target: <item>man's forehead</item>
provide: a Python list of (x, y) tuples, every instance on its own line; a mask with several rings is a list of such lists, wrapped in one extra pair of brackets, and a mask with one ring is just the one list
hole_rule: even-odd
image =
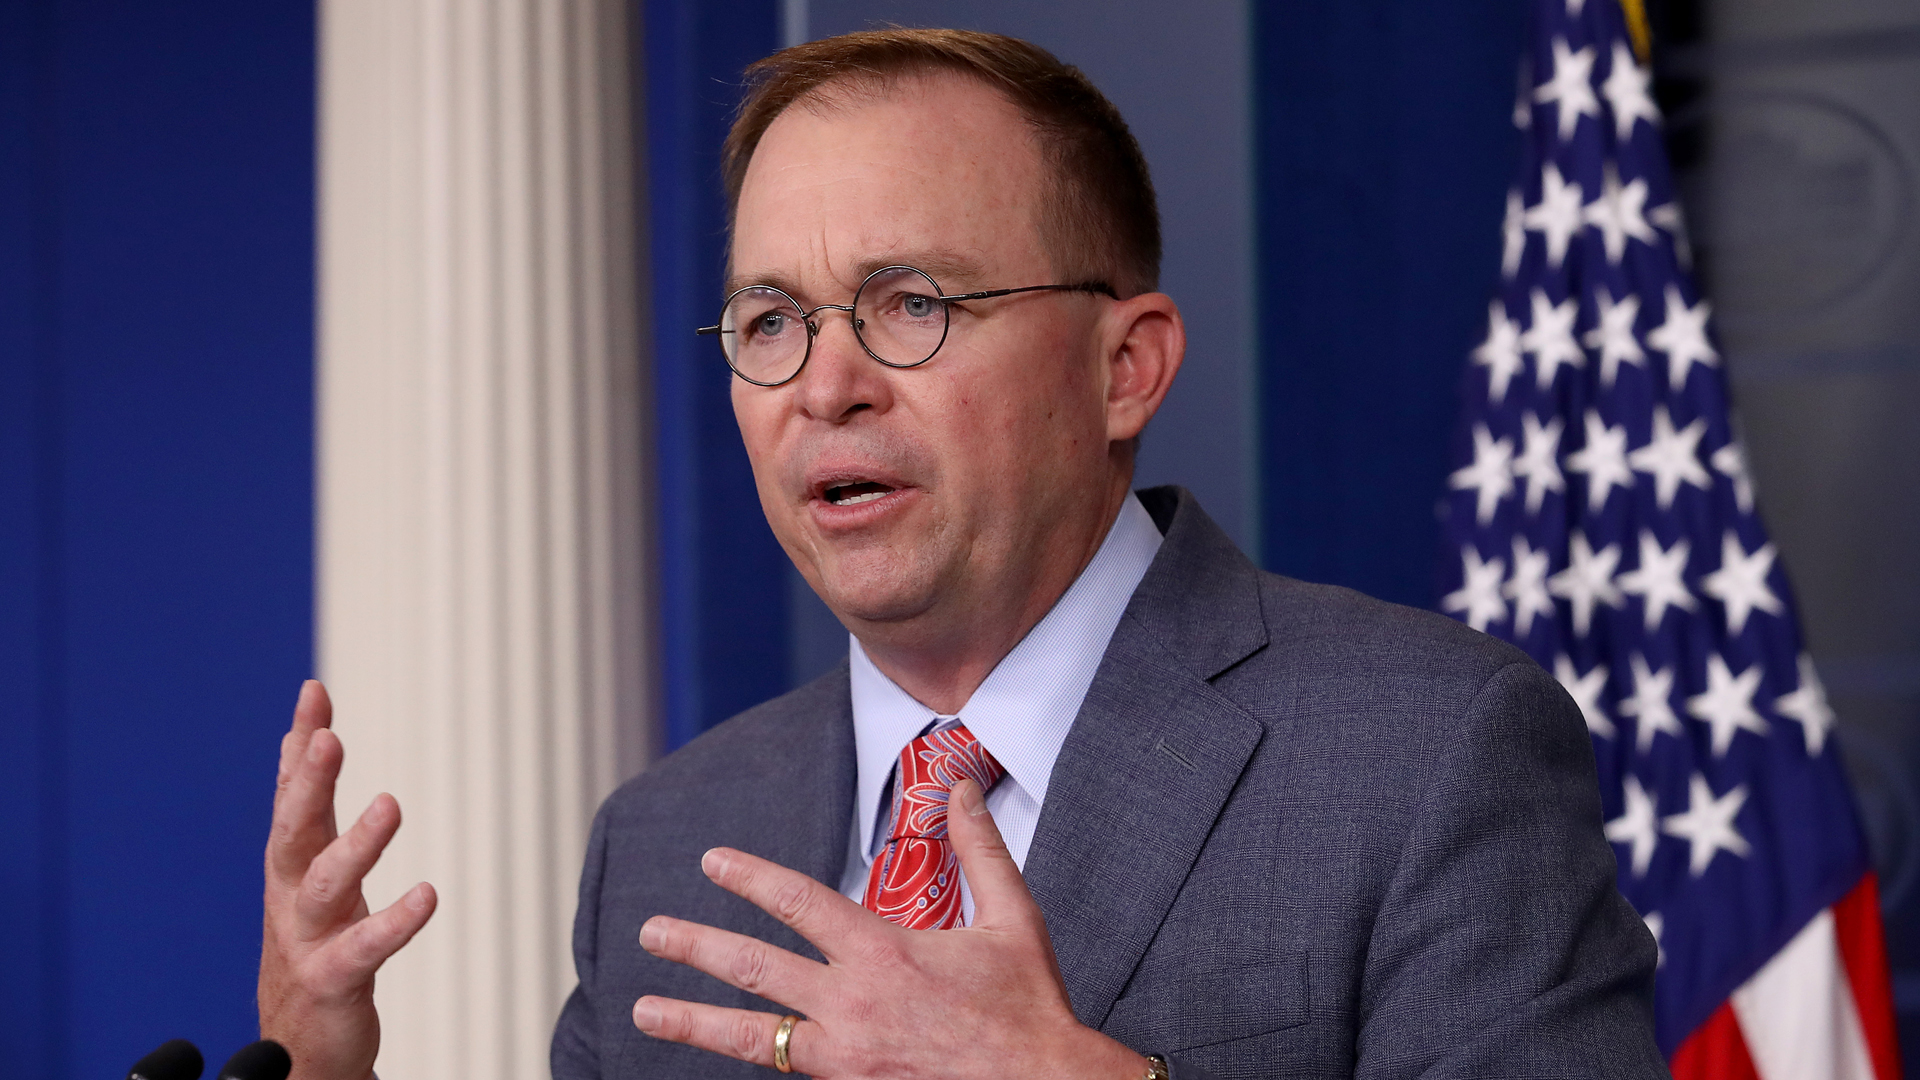
[(738, 203), (729, 261), (729, 289), (752, 284), (797, 284), (802, 277), (820, 286), (823, 273), (841, 286), (851, 286), (882, 265), (909, 265), (927, 271), (944, 288), (972, 282), (1000, 262), (1029, 262), (1038, 250), (1045, 167), (1024, 116), (998, 91), (962, 76), (934, 76), (833, 99), (815, 108), (798, 103), (771, 124), (747, 169)]

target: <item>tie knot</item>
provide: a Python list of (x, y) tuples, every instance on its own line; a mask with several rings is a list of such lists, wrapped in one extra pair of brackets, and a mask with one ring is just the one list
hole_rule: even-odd
[(985, 793), (1004, 775), (1005, 770), (964, 725), (918, 737), (901, 752), (890, 841), (909, 837), (944, 838), (947, 834), (947, 809), (952, 787), (962, 779), (973, 779)]

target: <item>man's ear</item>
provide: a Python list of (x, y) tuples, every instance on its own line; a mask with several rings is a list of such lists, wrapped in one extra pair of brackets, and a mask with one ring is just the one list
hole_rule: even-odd
[(1186, 346), (1184, 324), (1176, 303), (1164, 293), (1146, 293), (1119, 302), (1107, 312), (1106, 359), (1109, 366), (1107, 398), (1107, 437), (1112, 443), (1136, 438), (1160, 406), (1183, 360)]

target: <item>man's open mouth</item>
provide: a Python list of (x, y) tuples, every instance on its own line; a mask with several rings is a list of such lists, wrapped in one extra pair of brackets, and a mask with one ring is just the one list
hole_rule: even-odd
[(824, 491), (825, 500), (835, 506), (852, 506), (876, 500), (896, 489), (881, 483), (865, 481), (830, 485)]

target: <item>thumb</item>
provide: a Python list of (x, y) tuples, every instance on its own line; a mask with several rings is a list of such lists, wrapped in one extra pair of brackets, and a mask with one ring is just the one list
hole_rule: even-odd
[(973, 926), (1020, 930), (1038, 925), (1044, 935), (1043, 919), (988, 809), (980, 786), (972, 780), (963, 780), (953, 786), (948, 813), (948, 835), (973, 896), (975, 909)]

